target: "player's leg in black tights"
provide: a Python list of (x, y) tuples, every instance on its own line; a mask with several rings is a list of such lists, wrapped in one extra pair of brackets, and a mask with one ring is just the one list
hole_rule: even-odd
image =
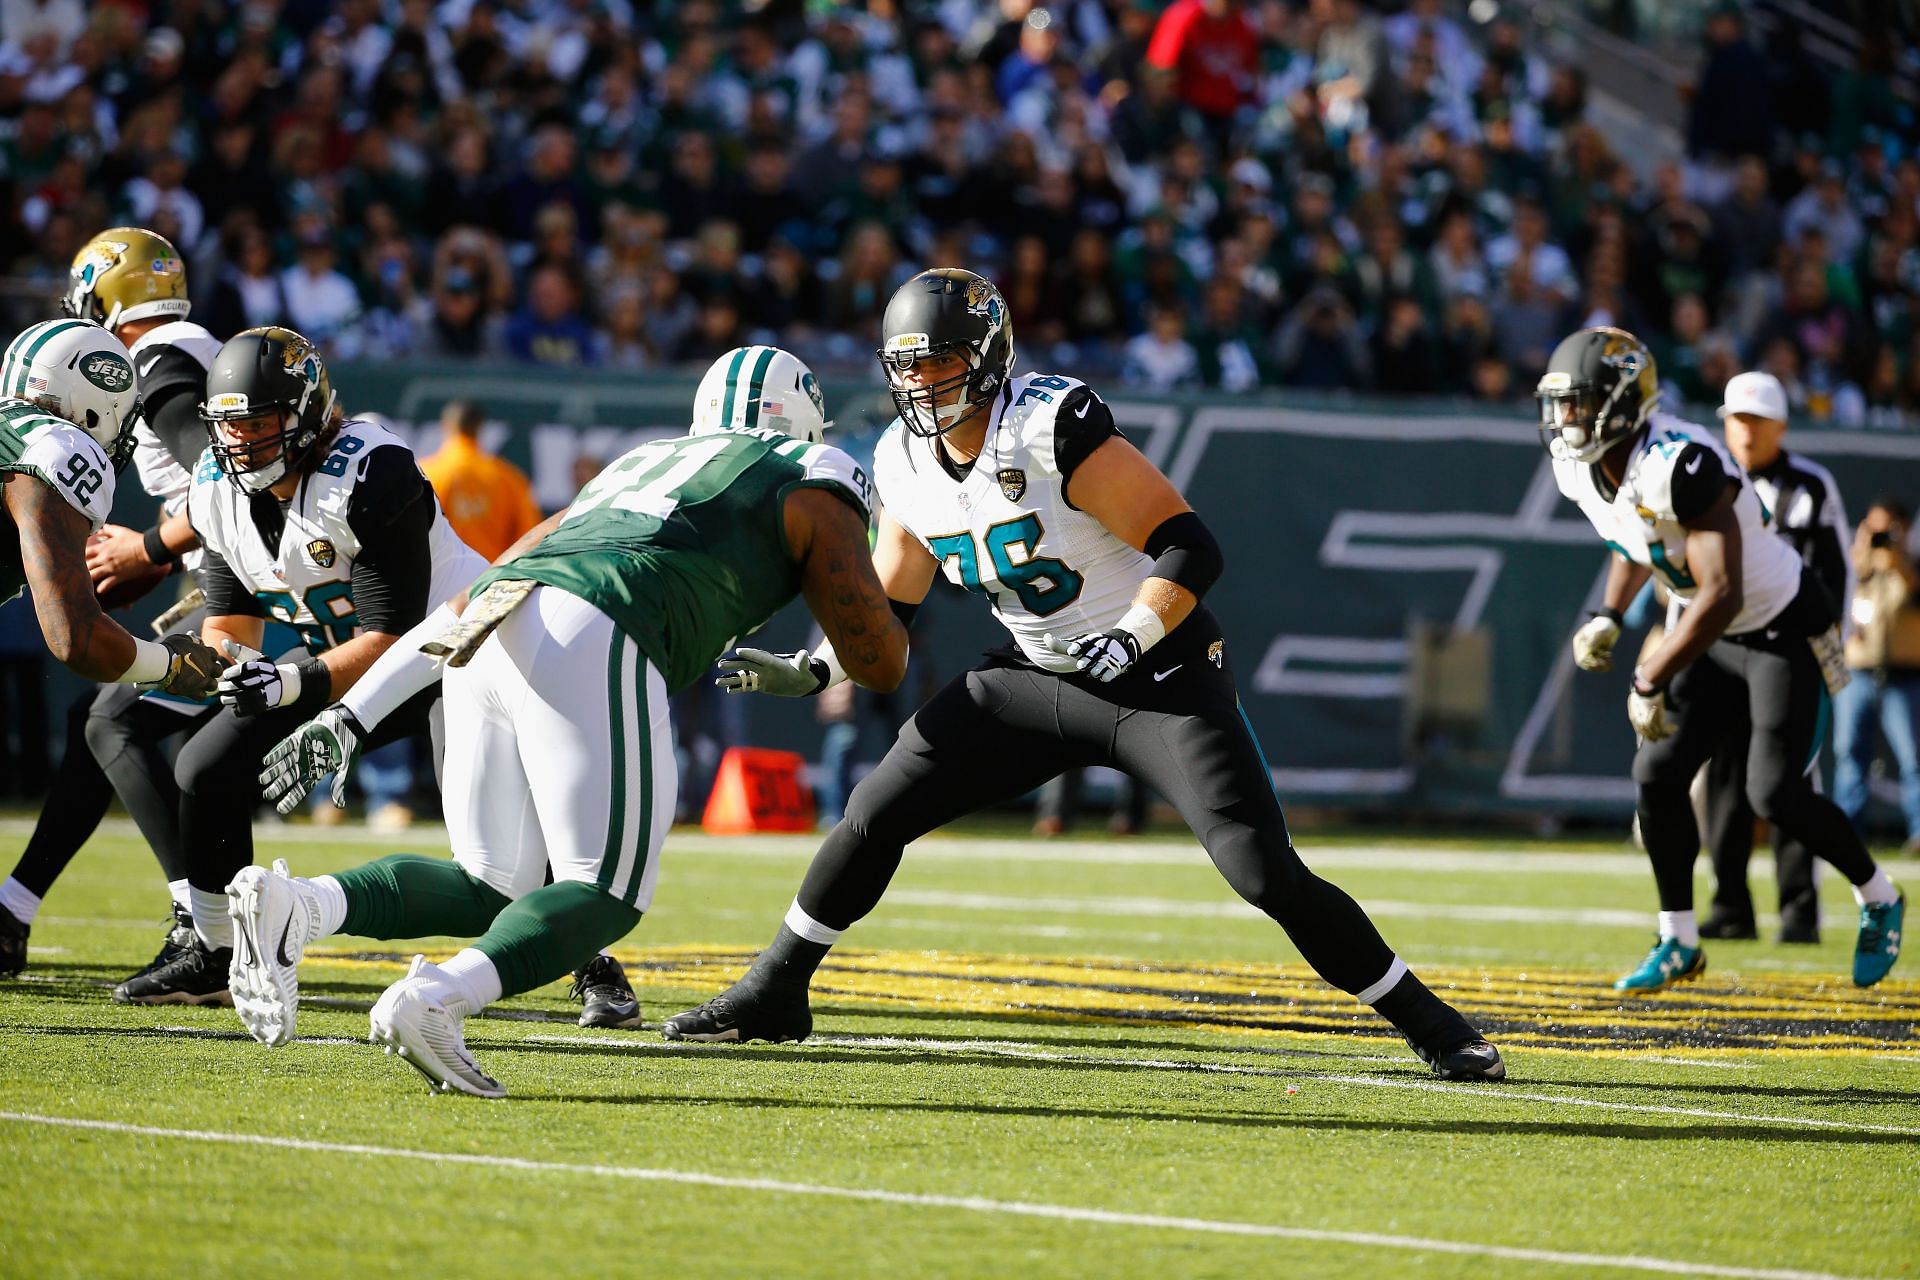
[(162, 704), (127, 685), (105, 686), (94, 702), (86, 726), (86, 743), (90, 753), (153, 850), (169, 883), (187, 879), (189, 872), (186, 851), (179, 831), (179, 796), (171, 763), (162, 746), (167, 738), (193, 729), (213, 716), (214, 708), (185, 708)]
[(1661, 741), (1643, 743), (1634, 757), (1633, 777), (1638, 787), (1638, 810), (1641, 835), (1655, 878), (1661, 911), (1690, 911), (1694, 908), (1693, 869), (1700, 847), (1700, 834), (1689, 795), (1692, 779), (1725, 738), (1725, 725), (1745, 723), (1737, 711), (1746, 696), (1739, 680), (1720, 665), (1723, 646), (1717, 646), (1671, 680), (1667, 697), (1676, 732)]

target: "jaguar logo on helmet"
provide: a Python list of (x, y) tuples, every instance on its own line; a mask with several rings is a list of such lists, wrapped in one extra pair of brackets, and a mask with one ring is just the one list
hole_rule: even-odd
[(1001, 491), (1009, 502), (1018, 503), (1025, 494), (1027, 487), (1027, 477), (1024, 469), (1008, 468), (998, 471), (996, 479)]
[(90, 383), (104, 391), (115, 393), (126, 391), (132, 387), (134, 379), (133, 370), (126, 360), (111, 352), (99, 352), (82, 358), (78, 366), (80, 372)]
[(74, 272), (82, 284), (91, 286), (108, 270), (119, 263), (130, 247), (126, 242), (97, 240), (87, 247), (81, 262)]

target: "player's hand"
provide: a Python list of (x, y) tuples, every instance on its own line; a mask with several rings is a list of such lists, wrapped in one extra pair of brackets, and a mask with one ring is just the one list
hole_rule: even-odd
[(234, 663), (220, 677), (217, 686), (218, 700), (240, 717), (251, 717), (289, 704), (300, 695), (301, 679), (298, 668), (290, 663), (277, 665), (258, 651), (228, 640), (223, 642), (224, 653)]
[(1628, 715), (1638, 737), (1644, 742), (1656, 742), (1671, 736), (1674, 730), (1667, 703), (1665, 686), (1648, 685), (1636, 671), (1628, 701)]
[(783, 655), (749, 647), (741, 647), (715, 664), (721, 674), (715, 678), (715, 685), (729, 693), (759, 692), (782, 697), (804, 697), (816, 694), (827, 687), (831, 677), (824, 660), (814, 657), (806, 650)]
[(1606, 613), (1595, 613), (1573, 635), (1572, 644), (1576, 665), (1582, 670), (1593, 672), (1611, 671), (1613, 650), (1621, 635), (1622, 629), (1619, 622)]
[(352, 767), (364, 749), (366, 733), (346, 707), (335, 704), (277, 744), (265, 757), (259, 779), (265, 797), (283, 815), (291, 813), (323, 778), (332, 773), (331, 797), (336, 807), (345, 808), (347, 778)]
[(1110, 682), (1127, 672), (1140, 658), (1142, 651), (1138, 638), (1124, 628), (1104, 632), (1088, 632), (1063, 641), (1050, 634), (1044, 636), (1044, 643), (1054, 653), (1073, 659), (1079, 672), (1102, 682)]
[(158, 642), (169, 652), (169, 665), (166, 675), (145, 687), (163, 690), (185, 698), (201, 701), (214, 697), (219, 675), (226, 663), (215, 650), (203, 643), (194, 632), (167, 635)]
[(174, 562), (155, 565), (146, 556), (143, 533), (123, 526), (108, 524), (88, 540), (85, 546), (86, 565), (96, 596), (102, 608), (109, 611), (126, 607), (143, 597), (175, 570)]

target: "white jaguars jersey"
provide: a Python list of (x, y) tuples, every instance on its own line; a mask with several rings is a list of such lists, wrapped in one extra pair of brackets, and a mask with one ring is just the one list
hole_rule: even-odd
[(1112, 628), (1132, 602), (1142, 581), (1150, 575), (1152, 560), (1110, 533), (1097, 519), (1069, 505), (1054, 454), (1055, 411), (1080, 381), (1055, 375), (1023, 374), (1011, 379), (998, 400), (999, 419), (986, 435), (979, 458), (965, 479), (956, 481), (940, 463), (937, 442), (913, 435), (897, 421), (877, 444), (874, 464), (876, 493), (886, 512), (930, 551), (953, 583), (986, 597), (1027, 658), (1040, 667), (1059, 672), (1075, 671), (1075, 661), (1049, 651), (1042, 639), (1049, 633), (1061, 638)]
[[(143, 487), (147, 493), (164, 501), (170, 515), (183, 504), (193, 479), (163, 444), (143, 416), (135, 423), (133, 460)], [(205, 369), (209, 367), (223, 344), (202, 326), (188, 321), (173, 321), (149, 330), (129, 349), (135, 369), (142, 374), (149, 373), (162, 348), (172, 347), (188, 355)]]
[[(256, 596), (272, 619), (294, 626), (313, 653), (330, 649), (360, 634), (350, 576), (360, 543), (348, 520), (351, 495), (376, 449), (408, 448), (404, 441), (376, 423), (357, 419), (345, 422), (318, 468), (306, 477), (286, 510), (284, 531), (278, 548), (267, 547), (251, 516), (247, 496), (223, 474), (210, 449), (201, 458), (189, 496), (189, 515), (207, 547), (221, 555), (240, 582)], [(430, 610), (468, 587), (488, 563), (459, 539), (436, 502), (435, 518), (431, 528), (432, 578), (428, 596)]]
[(1744, 606), (1725, 632), (1731, 636), (1753, 631), (1775, 618), (1798, 593), (1803, 563), (1789, 545), (1770, 531), (1759, 499), (1743, 471), (1708, 430), (1658, 411), (1650, 417), (1647, 435), (1631, 456), (1621, 485), (1611, 500), (1603, 496), (1594, 478), (1595, 465), (1560, 459), (1552, 463), (1561, 493), (1576, 502), (1609, 547), (1633, 562), (1651, 568), (1673, 595), (1689, 601), (1697, 589), (1685, 560), (1686, 529), (1675, 516), (1673, 493), (1676, 467), (1688, 445), (1697, 445), (1718, 460), (1723, 472), (1740, 483), (1733, 507), (1741, 533)]

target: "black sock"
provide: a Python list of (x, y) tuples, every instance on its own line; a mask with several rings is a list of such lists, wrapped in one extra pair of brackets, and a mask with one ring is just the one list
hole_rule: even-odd
[(1479, 1033), (1460, 1013), (1436, 995), (1410, 970), (1373, 1007), (1417, 1046), (1431, 1050), (1450, 1049), (1479, 1037)]
[(805, 991), (814, 972), (830, 951), (832, 945), (808, 941), (796, 934), (783, 923), (771, 944), (757, 956), (746, 975), (735, 986), (735, 990), (750, 995), (772, 990)]

